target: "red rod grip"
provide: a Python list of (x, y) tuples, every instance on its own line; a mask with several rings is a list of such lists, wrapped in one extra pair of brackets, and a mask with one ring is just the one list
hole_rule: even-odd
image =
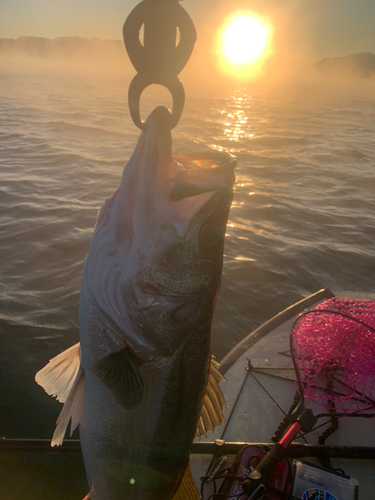
[(279, 442), (279, 444), (285, 448), (287, 448), (289, 445), (293, 440), (301, 429), (303, 427), (297, 422), (295, 422), (285, 434)]

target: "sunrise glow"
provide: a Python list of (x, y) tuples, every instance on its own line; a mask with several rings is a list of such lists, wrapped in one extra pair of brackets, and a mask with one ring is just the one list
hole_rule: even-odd
[(238, 63), (248, 63), (254, 60), (260, 55), (266, 44), (268, 35), (268, 28), (261, 23), (258, 19), (248, 16), (239, 16), (231, 22), (231, 23), (226, 29), (223, 36), (224, 44), (224, 51), (227, 57), (231, 60)]
[(226, 20), (220, 31), (218, 41), (219, 39), (218, 52), (220, 65), (223, 70), (232, 74), (239, 78), (245, 77), (246, 78), (258, 74), (263, 63), (270, 54), (271, 28), (269, 24), (263, 20), (250, 13), (241, 13), (234, 14)]

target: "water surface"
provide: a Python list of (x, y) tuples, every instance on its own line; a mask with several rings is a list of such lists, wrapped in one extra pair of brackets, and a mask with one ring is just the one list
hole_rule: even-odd
[[(219, 97), (199, 98), (188, 97), (182, 120), (173, 133), (175, 150), (190, 152), (211, 149), (229, 151), (238, 157), (237, 180), (227, 231), (222, 287), (213, 325), (213, 351), (219, 359), (252, 330), (284, 308), (323, 287), (329, 287), (335, 294), (367, 298), (374, 297), (375, 244), (375, 95), (355, 93), (331, 94), (312, 99), (308, 89), (296, 95), (291, 91), (263, 91), (250, 86), (234, 88)], [(83, 261), (89, 245), (98, 210), (105, 199), (117, 189), (123, 169), (137, 141), (138, 133), (129, 116), (126, 100), (127, 83), (120, 78), (105, 79), (50, 73), (26, 73), (2, 70), (0, 74), (0, 371), (0, 434), (9, 437), (51, 437), (60, 406), (33, 382), (34, 375), (49, 359), (77, 341), (78, 302)], [(150, 93), (142, 105), (145, 116), (158, 104), (158, 94)]]

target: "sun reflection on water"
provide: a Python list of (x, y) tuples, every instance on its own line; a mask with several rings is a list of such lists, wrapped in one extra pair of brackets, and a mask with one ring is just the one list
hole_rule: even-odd
[(221, 113), (225, 115), (224, 130), (224, 136), (231, 141), (239, 141), (240, 139), (254, 136), (254, 134), (250, 133), (249, 124), (249, 118), (248, 114), (249, 108), (249, 102), (250, 98), (246, 95), (234, 95), (231, 102), (230, 102), (227, 110), (223, 110)]
[[(241, 86), (236, 89), (231, 97), (227, 98), (226, 103), (221, 109), (220, 113), (222, 117), (220, 121), (222, 127), (220, 135), (215, 137), (215, 143), (210, 146), (217, 151), (232, 151), (235, 155), (237, 145), (234, 143), (239, 143), (247, 139), (251, 140), (254, 136), (254, 120), (251, 119), (252, 107), (254, 103), (251, 96), (246, 94), (245, 88)], [(228, 141), (233, 142), (233, 147), (228, 142)]]

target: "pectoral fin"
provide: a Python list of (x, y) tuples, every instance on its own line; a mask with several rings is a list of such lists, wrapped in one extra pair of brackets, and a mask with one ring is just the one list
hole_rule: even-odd
[(223, 411), (226, 407), (225, 398), (218, 384), (226, 379), (224, 378), (217, 369), (218, 364), (212, 357), (211, 359), (209, 375), (206, 392), (204, 396), (196, 433), (196, 438), (207, 434), (208, 431), (213, 431), (218, 426), (225, 422)]
[(183, 478), (176, 493), (175, 494), (172, 500), (198, 500), (201, 498), (193, 478), (189, 463), (184, 473)]
[(104, 384), (112, 393), (119, 404), (125, 408), (131, 408), (139, 404), (142, 398), (144, 385), (142, 377), (138, 367), (140, 363), (131, 348), (127, 347), (116, 353), (110, 354), (97, 362), (92, 371)]

